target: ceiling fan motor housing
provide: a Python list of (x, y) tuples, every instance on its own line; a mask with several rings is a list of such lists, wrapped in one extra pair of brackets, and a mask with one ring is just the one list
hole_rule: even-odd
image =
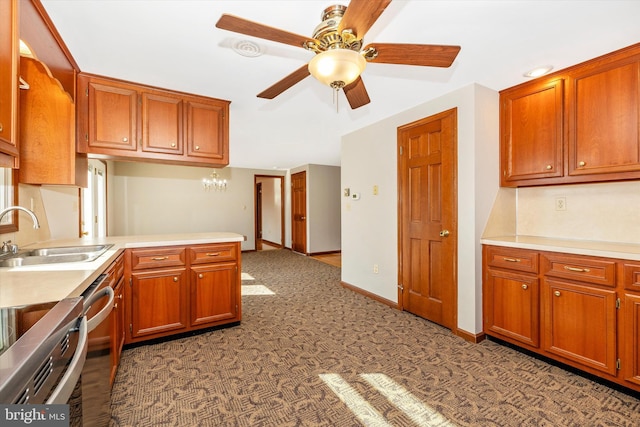
[(319, 45), (312, 42), (308, 43), (305, 47), (318, 53), (328, 50), (340, 48), (358, 51), (362, 48), (362, 41), (357, 39), (350, 30), (346, 30), (341, 33), (338, 32), (338, 27), (347, 8), (345, 5), (333, 5), (326, 8), (321, 15), (322, 22), (314, 29), (313, 38), (319, 42)]

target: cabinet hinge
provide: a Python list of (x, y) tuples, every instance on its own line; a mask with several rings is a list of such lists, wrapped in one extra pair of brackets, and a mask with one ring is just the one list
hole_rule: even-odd
[(236, 264), (235, 268), (236, 274), (238, 271), (238, 267)]
[(88, 141), (88, 134), (85, 133), (85, 141)]
[(616, 301), (616, 309), (620, 309), (621, 303), (621, 302), (620, 298), (617, 298)]
[(398, 284), (397, 286), (400, 291), (404, 291), (404, 289), (403, 284)]
[(400, 146), (399, 149), (399, 154), (402, 155), (403, 155), (403, 146)]
[(88, 98), (89, 93), (88, 88), (89, 87), (85, 88), (85, 96), (87, 96)]
[(621, 370), (621, 361), (622, 360), (618, 359), (616, 361), (616, 368), (617, 370)]
[(130, 276), (129, 282), (130, 288), (132, 285), (132, 279)]
[(238, 310), (238, 305), (236, 305), (235, 307), (235, 311), (237, 314)]
[(131, 333), (132, 331), (132, 324), (128, 325), (131, 326), (129, 328)]

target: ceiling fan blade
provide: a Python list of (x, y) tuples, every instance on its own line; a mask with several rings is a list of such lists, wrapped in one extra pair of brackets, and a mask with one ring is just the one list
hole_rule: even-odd
[(295, 71), (273, 85), (256, 96), (260, 98), (272, 99), (310, 75), (308, 69), (308, 65), (304, 65)]
[(391, 0), (351, 0), (338, 27), (338, 31), (341, 32), (345, 29), (351, 29), (358, 39), (362, 39), (366, 33), (379, 17), (391, 2)]
[(345, 95), (352, 109), (356, 109), (369, 103), (370, 103), (370, 99), (368, 95), (367, 91), (361, 77), (358, 77), (354, 82), (348, 85), (343, 88)]
[(223, 14), (216, 24), (216, 27), (238, 33), (282, 43), (299, 47), (303, 47), (307, 41), (313, 41), (315, 39), (282, 30), (277, 28), (271, 27), (228, 14)]
[(386, 43), (373, 43), (365, 47), (365, 51), (371, 47), (375, 48), (379, 55), (370, 61), (374, 63), (383, 63), (409, 65), (440, 67), (448, 67), (452, 64), (461, 48), (460, 46), (438, 45), (406, 44)]

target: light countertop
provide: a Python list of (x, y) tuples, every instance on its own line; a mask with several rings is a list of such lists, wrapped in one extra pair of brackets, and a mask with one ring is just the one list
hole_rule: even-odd
[(73, 239), (53, 240), (21, 247), (20, 250), (49, 247), (106, 244), (113, 244), (111, 248), (94, 261), (0, 268), (0, 308), (26, 305), (56, 301), (69, 297), (79, 296), (126, 248), (191, 245), (232, 242), (240, 242), (245, 240), (245, 236), (236, 233), (224, 232), (205, 233), (177, 234), (134, 236), (119, 236), (96, 239)]
[(640, 244), (595, 241), (562, 239), (520, 235), (518, 236), (505, 236), (489, 237), (481, 239), (482, 244), (526, 249), (584, 255), (640, 261)]

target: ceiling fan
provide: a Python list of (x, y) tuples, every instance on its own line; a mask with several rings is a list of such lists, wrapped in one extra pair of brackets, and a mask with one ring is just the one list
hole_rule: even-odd
[(351, 0), (348, 6), (340, 5), (329, 6), (322, 12), (322, 21), (315, 29), (312, 37), (302, 36), (224, 13), (215, 25), (219, 28), (247, 35), (303, 48), (315, 52), (316, 56), (311, 61), (257, 95), (259, 98), (272, 99), (304, 79), (311, 74), (320, 81), (336, 90), (342, 89), (352, 109), (358, 108), (369, 103), (370, 99), (360, 75), (368, 62), (439, 67), (449, 67), (455, 59), (461, 46), (389, 43), (373, 43), (363, 47), (363, 40), (366, 33), (392, 1), (390, 0)]

